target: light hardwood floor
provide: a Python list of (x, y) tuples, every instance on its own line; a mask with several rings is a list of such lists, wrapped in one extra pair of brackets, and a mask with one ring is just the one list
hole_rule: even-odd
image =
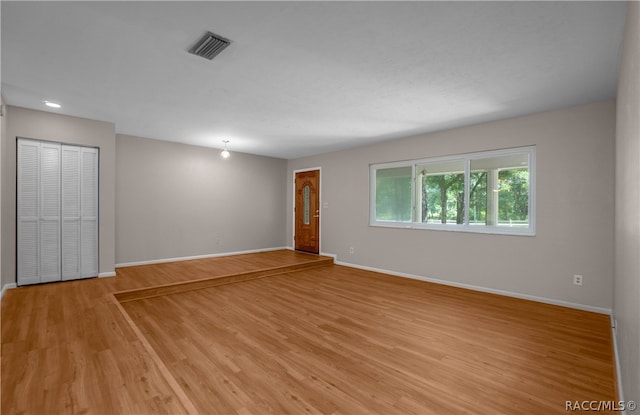
[[(286, 413), (511, 414), (515, 413), (542, 414), (565, 413), (566, 400), (615, 400), (614, 369), (608, 316), (389, 276), (334, 265), (192, 291), (116, 303), (111, 292), (265, 268), (270, 266), (303, 262), (308, 256), (291, 252), (271, 253), (120, 269), (116, 278), (47, 285), (9, 291), (2, 303), (2, 413), (164, 413), (241, 414)], [(155, 364), (154, 352), (170, 376)]]
[(2, 301), (1, 312), (1, 414), (180, 414), (186, 411), (113, 300), (113, 292), (271, 268), (308, 262), (310, 256), (289, 251), (270, 252), (117, 269), (117, 277), (30, 286), (7, 291)]

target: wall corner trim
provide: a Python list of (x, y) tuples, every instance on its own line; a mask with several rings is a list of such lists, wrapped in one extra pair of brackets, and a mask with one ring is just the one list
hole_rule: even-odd
[[(610, 316), (611, 322), (612, 348), (613, 346), (614, 361), (616, 376), (616, 383), (618, 395), (618, 399), (620, 402), (624, 402), (624, 393), (623, 389), (621, 368), (619, 355), (617, 341), (617, 333), (616, 320), (613, 312)], [(627, 415), (626, 409), (619, 414), (623, 415)]]
[(109, 272), (102, 272), (98, 274), (98, 278), (113, 277), (117, 276), (115, 271), (111, 271)]
[(371, 267), (339, 261), (335, 260), (335, 264), (365, 270), (382, 273), (394, 276), (420, 280), (460, 288), (500, 295), (554, 305), (560, 306), (608, 315), (612, 315), (612, 310), (607, 308), (598, 307), (559, 300), (525, 294), (503, 290), (489, 288), (468, 284), (460, 283), (434, 278), (405, 273)]
[(0, 302), (4, 296), (6, 291), (10, 289), (14, 289), (18, 287), (17, 286), (16, 283), (10, 283), (3, 285), (0, 294)]

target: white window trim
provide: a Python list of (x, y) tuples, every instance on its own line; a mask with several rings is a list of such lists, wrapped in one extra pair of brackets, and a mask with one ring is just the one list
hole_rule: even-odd
[[(369, 165), (370, 175), (370, 213), (369, 227), (381, 227), (411, 229), (418, 229), (491, 234), (529, 236), (536, 236), (536, 146), (531, 146), (514, 148), (479, 152), (412, 160), (373, 164)], [(529, 179), (529, 198), (528, 213), (529, 227), (516, 227), (481, 225), (469, 225), (469, 184), (471, 161), (480, 159), (526, 153), (528, 157)], [(431, 163), (451, 162), (454, 161), (463, 161), (465, 166), (464, 172), (465, 178), (465, 209), (464, 224), (444, 224), (424, 223), (416, 221), (416, 165)], [(376, 220), (376, 170), (381, 169), (386, 169), (396, 167), (411, 167), (412, 176), (411, 189), (412, 222), (381, 221)]]

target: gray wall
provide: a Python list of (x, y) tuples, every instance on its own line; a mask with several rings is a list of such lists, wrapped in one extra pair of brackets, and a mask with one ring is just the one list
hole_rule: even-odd
[(9, 277), (4, 277), (2, 265), (2, 238), (3, 240), (2, 231), (2, 203), (4, 191), (2, 184), (3, 171), (2, 166), (2, 162), (4, 151), (4, 143), (6, 139), (7, 135), (7, 123), (6, 108), (2, 97), (0, 94), (0, 111), (2, 112), (2, 116), (0, 118), (0, 191), (0, 214), (0, 287), (4, 287), (4, 285), (10, 281)]
[(16, 268), (15, 260), (16, 250), (15, 238), (16, 220), (15, 202), (16, 198), (16, 137), (22, 137), (96, 147), (100, 147), (99, 192), (99, 248), (100, 274), (114, 273), (115, 255), (114, 249), (115, 241), (115, 219), (114, 215), (115, 177), (115, 136), (114, 125), (110, 123), (67, 116), (17, 107), (7, 106), (7, 131), (2, 142), (2, 195), (2, 285), (15, 282)]
[(232, 152), (231, 158), (223, 160), (219, 150), (122, 135), (116, 135), (116, 263), (118, 264), (286, 246), (285, 220), (286, 204), (286, 190), (284, 186), (286, 171), (286, 160)]
[[(288, 161), (287, 228), (288, 245), (292, 246), (292, 170), (318, 166), (322, 167), (321, 190), (321, 251), (337, 255), (338, 260), (348, 263), (510, 292), (607, 309), (612, 307), (613, 250), (615, 102), (607, 101), (589, 105), (423, 135), (349, 150)], [(441, 231), (380, 228), (368, 226), (369, 198), (369, 164), (506, 148), (527, 145), (537, 145), (537, 233), (535, 237), (477, 234)], [(572, 285), (572, 274), (584, 275), (584, 285), (580, 287)], [(347, 253), (350, 246), (355, 248), (355, 254)]]
[(640, 400), (640, 164), (640, 2), (629, 2), (628, 7), (624, 43), (619, 75), (617, 105), (616, 168), (615, 261), (614, 297), (613, 310), (617, 323), (616, 335), (621, 366), (622, 387), (625, 400)]

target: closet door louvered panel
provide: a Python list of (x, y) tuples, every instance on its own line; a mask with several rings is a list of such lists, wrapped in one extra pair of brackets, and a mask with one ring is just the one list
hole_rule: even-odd
[(19, 285), (40, 283), (39, 260), (39, 174), (40, 143), (19, 139), (17, 151), (18, 164), (17, 180), (17, 240), (18, 250), (17, 261), (17, 281)]
[(99, 154), (98, 149), (90, 148), (81, 148), (81, 239), (81, 278), (93, 277), (98, 275), (98, 166)]
[(98, 149), (71, 146), (25, 139), (18, 139), (18, 166), (17, 175), (18, 183), (17, 214), (18, 248), (17, 281), (19, 285), (92, 277), (98, 276)]
[(61, 181), (62, 187), (62, 258), (62, 280), (76, 279), (81, 277), (80, 227), (81, 223), (80, 218), (80, 175), (81, 171), (80, 164), (80, 159), (81, 148), (73, 146), (62, 146), (62, 177)]
[(40, 282), (60, 281), (61, 277), (60, 248), (60, 231), (61, 227), (60, 214), (60, 168), (61, 146), (57, 144), (41, 143), (40, 176)]

